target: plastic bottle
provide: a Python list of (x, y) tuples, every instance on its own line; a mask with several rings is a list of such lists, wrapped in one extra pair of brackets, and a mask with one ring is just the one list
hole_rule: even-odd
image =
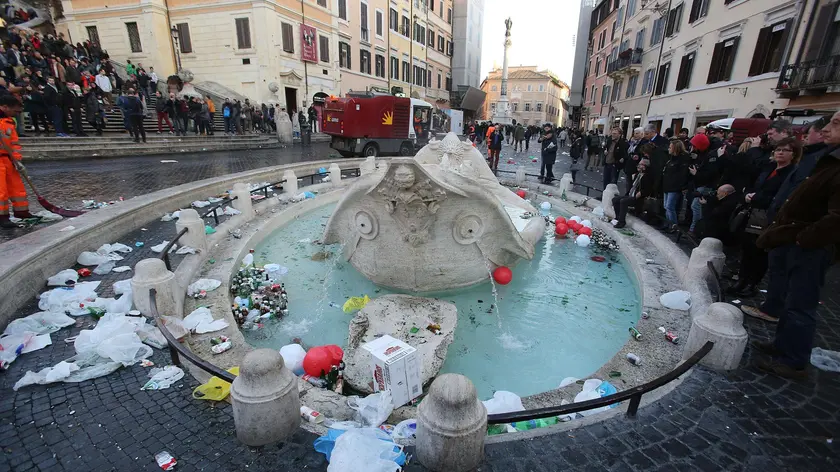
[(327, 381), (318, 377), (315, 377), (308, 374), (302, 375), (302, 379), (317, 387), (321, 388), (325, 388), (327, 385)]
[(640, 357), (637, 355), (633, 353), (628, 353), (626, 357), (629, 362), (634, 365), (641, 365), (642, 361)]
[(523, 421), (511, 423), (514, 428), (519, 431), (523, 431), (545, 427), (557, 424), (559, 419), (556, 417), (550, 417), (548, 418), (544, 418), (533, 420)]
[(247, 268), (253, 266), (254, 260), (254, 254), (253, 256), (254, 251), (252, 248), (247, 255), (243, 258), (242, 262), (242, 266)]

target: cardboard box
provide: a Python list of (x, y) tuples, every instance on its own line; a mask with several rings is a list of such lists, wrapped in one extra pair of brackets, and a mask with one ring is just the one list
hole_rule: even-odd
[(416, 349), (404, 342), (386, 335), (362, 345), (362, 348), (371, 353), (371, 370), (373, 378), (374, 391), (391, 390), (394, 409), (404, 405), (419, 396), (422, 392), (420, 359)]

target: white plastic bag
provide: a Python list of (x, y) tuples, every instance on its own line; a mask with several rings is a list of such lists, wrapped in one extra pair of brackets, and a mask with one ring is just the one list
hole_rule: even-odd
[(40, 334), (53, 333), (63, 328), (75, 324), (74, 320), (63, 313), (57, 312), (38, 312), (23, 318), (15, 319), (9, 323), (4, 331), (3, 335), (8, 335), (30, 333)]
[(115, 294), (119, 295), (127, 293), (131, 294), (131, 279), (124, 279), (126, 280), (121, 280), (113, 283), (112, 288)]
[[(48, 278), (47, 283), (48, 286), (66, 286), (75, 284), (78, 280), (79, 277), (78, 272), (72, 269), (65, 269), (52, 276)], [(68, 284), (69, 281), (72, 281), (72, 283)]]
[(563, 388), (568, 385), (569, 385), (578, 381), (580, 379), (573, 377), (567, 377), (560, 381), (561, 382), (558, 388)]
[(176, 254), (181, 255), (192, 254), (196, 254), (197, 250), (194, 248), (187, 246), (182, 246), (182, 247), (176, 250)]
[(205, 307), (200, 307), (185, 317), (182, 323), (184, 328), (189, 331), (193, 331), (200, 334), (221, 330), (229, 326), (227, 322), (224, 319), (214, 320), (211, 311)]
[[(601, 395), (597, 388), (604, 382), (599, 379), (589, 379), (585, 381), (581, 392), (577, 394), (574, 400), (575, 403), (601, 398)], [(609, 410), (611, 406), (606, 406), (604, 407), (596, 408), (579, 412), (583, 416), (587, 416)]]
[(306, 354), (305, 349), (299, 344), (290, 344), (282, 347), (279, 351), (284, 360), (285, 367), (297, 375), (302, 375), (297, 372), (303, 372), (303, 360)]
[[(165, 240), (160, 243), (160, 244), (153, 246), (150, 248), (153, 252), (158, 253), (162, 253), (169, 241)], [(171, 253), (176, 251), (178, 247), (178, 245), (177, 244), (173, 244), (171, 248), (170, 248), (168, 252)]]
[(130, 266), (121, 266), (117, 267), (112, 268), (112, 272), (117, 273), (121, 273), (129, 271), (133, 270), (132, 269)]
[(114, 243), (112, 244), (103, 244), (96, 252), (100, 254), (121, 253), (129, 253), (133, 251), (133, 248), (130, 247), (121, 243)]
[(151, 378), (140, 390), (157, 390), (169, 388), (173, 384), (184, 377), (184, 372), (180, 367), (170, 365), (165, 367), (152, 369), (149, 374)]
[(416, 437), (417, 424), (417, 420), (413, 418), (402, 421), (395, 426), (393, 431), (391, 435), (393, 439), (410, 439)]
[(110, 260), (107, 254), (100, 254), (95, 252), (85, 251), (79, 255), (77, 259), (77, 263), (83, 266), (97, 266), (106, 262)]
[(174, 317), (161, 315), (160, 319), (165, 329), (168, 329), (175, 339), (181, 339), (189, 333), (187, 329), (183, 325), (182, 321), (179, 319)]
[(153, 352), (150, 348), (142, 343), (139, 337), (135, 332), (137, 325), (126, 316), (107, 313), (92, 330), (81, 330), (74, 343), (77, 354), (82, 354), (93, 352), (102, 357), (126, 366), (131, 365), (144, 358), (151, 356)]
[(138, 336), (143, 343), (158, 349), (163, 349), (168, 345), (167, 341), (158, 327), (143, 323), (136, 331)]
[(190, 205), (196, 208), (203, 208), (208, 206), (212, 204), (208, 201), (195, 201)]
[(52, 222), (62, 220), (63, 218), (62, 216), (47, 210), (42, 210), (33, 214), (33, 216), (41, 218), (41, 222)]
[(674, 291), (663, 294), (660, 298), (660, 303), (666, 308), (686, 311), (690, 309), (691, 301), (691, 296), (690, 292), (682, 290)]
[(93, 270), (93, 274), (102, 275), (106, 275), (114, 269), (115, 265), (114, 261), (109, 260), (99, 265)]
[(194, 282), (188, 286), (187, 293), (190, 296), (192, 296), (203, 291), (209, 292), (215, 290), (221, 285), (221, 281), (213, 279), (206, 279), (202, 278)]
[(836, 372), (840, 372), (840, 352), (827, 350), (818, 347), (812, 349), (811, 357), (810, 358), (811, 364), (820, 369), (825, 371)]
[(226, 206), (224, 209), (223, 214), (228, 216), (232, 216), (241, 214), (241, 211), (240, 211), (229, 206)]
[(592, 210), (593, 216), (600, 218), (604, 217), (605, 213), (604, 212), (604, 208), (600, 206), (597, 207)]
[(269, 264), (265, 264), (264, 268), (268, 274), (270, 280), (279, 281), (281, 277), (287, 274), (289, 270), (287, 267), (277, 264), (271, 263)]
[(79, 316), (88, 312), (79, 308), (80, 303), (86, 303), (92, 301), (96, 298), (96, 289), (100, 284), (99, 280), (94, 282), (80, 282), (71, 287), (61, 287), (50, 290), (41, 294), (39, 298), (38, 308), (44, 311), (64, 313), (69, 311), (72, 316)]
[(393, 411), (392, 399), (390, 389), (363, 397), (353, 396), (348, 398), (347, 403), (350, 408), (356, 411), (355, 419), (368, 427), (377, 427), (386, 421)]
[(521, 411), (525, 410), (520, 397), (514, 393), (507, 391), (496, 391), (491, 399), (483, 401), (488, 414), (497, 414)]
[(400, 466), (394, 461), (399, 457), (402, 448), (394, 443), (386, 433), (376, 428), (361, 428), (357, 429), (351, 429), (339, 436), (332, 451), (327, 472), (393, 472), (400, 471)]

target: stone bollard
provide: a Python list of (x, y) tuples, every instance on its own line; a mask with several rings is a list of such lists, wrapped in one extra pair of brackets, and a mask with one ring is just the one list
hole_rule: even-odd
[(709, 306), (707, 313), (693, 318), (691, 329), (683, 351), (683, 360), (687, 359), (697, 351), (708, 341), (714, 342), (714, 347), (699, 363), (710, 368), (721, 370), (732, 370), (738, 367), (748, 341), (748, 335), (743, 325), (743, 315), (737, 307), (727, 303), (714, 303)]
[(564, 173), (561, 179), (560, 178), (560, 183), (557, 192), (558, 195), (563, 195), (563, 193), (569, 193), (571, 190), (571, 186), (573, 182), (571, 173)]
[(376, 162), (374, 156), (368, 156), (360, 165), (360, 172), (362, 176), (374, 173), (376, 170)]
[(458, 374), (442, 374), (431, 385), (428, 395), (420, 405), (418, 411), (416, 442), (416, 451), (419, 462), (428, 469), (438, 472), (459, 472), (472, 470), (479, 466), (484, 457), (484, 440), (487, 428), (487, 413), (483, 404), (478, 400), (476, 390), (472, 382), (465, 376)]
[(703, 274), (704, 281), (709, 276), (707, 264), (710, 260), (718, 273), (722, 274), (726, 258), (723, 249), (723, 245), (720, 240), (713, 238), (704, 238), (697, 247), (692, 250), (688, 266), (684, 277), (690, 274)]
[(330, 176), (330, 180), (333, 186), (339, 186), (342, 178), (341, 174), (341, 170), (337, 163), (332, 163), (328, 170)]
[(614, 208), (612, 203), (613, 197), (619, 195), (619, 190), (616, 184), (608, 184), (602, 194), (601, 205), (604, 210), (604, 214), (609, 217), (615, 219), (617, 215), (615, 213)]
[(178, 285), (172, 272), (168, 270), (163, 260), (156, 258), (149, 258), (140, 261), (135, 265), (134, 274), (130, 282), (134, 306), (145, 316), (152, 316), (149, 292), (151, 288), (156, 290), (156, 304), (159, 315), (183, 317), (184, 292)]
[(197, 211), (193, 209), (185, 209), (180, 211), (180, 215), (176, 222), (176, 232), (179, 233), (182, 229), (187, 228), (188, 230), (178, 241), (179, 245), (192, 247), (199, 250), (204, 251), (208, 250), (207, 238), (205, 230), (205, 223), (200, 217)]
[(515, 183), (519, 186), (525, 185), (524, 184), (526, 180), (526, 170), (525, 166), (521, 165), (520, 165), (516, 167), (515, 178)]
[(251, 196), (248, 185), (244, 183), (235, 183), (231, 192), (231, 197), (237, 197), (231, 203), (233, 207), (241, 212), (241, 215), (236, 215), (241, 221), (249, 221), (254, 217), (254, 213), (252, 203)]
[(283, 175), (284, 185), (283, 183), (284, 193), (294, 196), (298, 193), (298, 180), (294, 171), (292, 170), (286, 170)]
[(247, 354), (241, 362), (240, 373), (233, 382), (230, 390), (236, 434), (241, 442), (252, 447), (260, 446), (284, 440), (295, 433), (301, 422), (300, 410), (301, 406), (298, 389), (297, 378), (284, 365), (283, 359), (279, 352), (271, 349), (257, 349)]

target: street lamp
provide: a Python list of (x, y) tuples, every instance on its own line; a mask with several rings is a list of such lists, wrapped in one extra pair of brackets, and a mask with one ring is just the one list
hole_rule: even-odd
[(177, 72), (181, 72), (181, 64), (179, 44), (179, 31), (177, 27), (173, 26), (170, 31), (174, 43), (174, 47), (176, 54), (176, 58)]

